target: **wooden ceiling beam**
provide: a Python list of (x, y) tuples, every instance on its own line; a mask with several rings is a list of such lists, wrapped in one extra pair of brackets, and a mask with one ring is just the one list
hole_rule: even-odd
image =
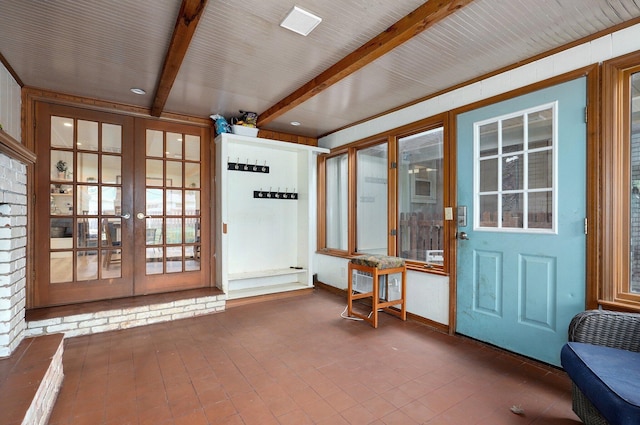
[(151, 110), (151, 115), (157, 117), (161, 115), (170, 92), (180, 68), (192, 38), (208, 0), (183, 0), (180, 8), (170, 44), (164, 62), (160, 78), (157, 85)]
[(468, 4), (474, 0), (429, 0), (366, 43), (311, 80), (259, 115), (258, 126), (265, 125), (339, 81), (362, 68), (447, 17)]

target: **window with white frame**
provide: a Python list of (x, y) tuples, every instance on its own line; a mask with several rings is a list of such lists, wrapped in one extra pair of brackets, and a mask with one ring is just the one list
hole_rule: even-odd
[(556, 227), (556, 146), (557, 142), (556, 129), (556, 115), (557, 107), (556, 102), (474, 123), (474, 187), (475, 198), (474, 213), (474, 229), (481, 230), (556, 232)]

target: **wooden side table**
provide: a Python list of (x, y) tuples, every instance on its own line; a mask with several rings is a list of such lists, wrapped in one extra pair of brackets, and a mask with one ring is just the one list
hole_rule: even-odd
[[(378, 328), (378, 311), (382, 310), (398, 317), (402, 320), (406, 320), (406, 268), (404, 259), (396, 257), (377, 255), (366, 255), (352, 258), (349, 263), (348, 272), (348, 315), (354, 317), (360, 318), (370, 323), (374, 328)], [(363, 292), (354, 291), (353, 278), (353, 270), (362, 271), (371, 275), (372, 280), (371, 291)], [(389, 275), (401, 273), (401, 279), (400, 298), (396, 299), (389, 299)], [(370, 315), (365, 315), (353, 311), (353, 300), (371, 298), (372, 309)], [(380, 293), (379, 276), (385, 276), (384, 281), (385, 286), (383, 294)], [(399, 306), (399, 310), (390, 308), (393, 306)]]

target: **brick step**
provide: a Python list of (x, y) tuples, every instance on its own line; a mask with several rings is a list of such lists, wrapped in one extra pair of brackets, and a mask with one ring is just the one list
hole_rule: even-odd
[(62, 363), (63, 349), (63, 334), (58, 334), (49, 335), (24, 339), (9, 357), (0, 360), (0, 412), (2, 412), (2, 424), (7, 425), (45, 425), (48, 420), (63, 380), (63, 367)]

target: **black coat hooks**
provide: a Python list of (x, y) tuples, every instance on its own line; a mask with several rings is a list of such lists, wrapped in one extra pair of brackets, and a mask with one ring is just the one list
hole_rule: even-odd
[(229, 159), (227, 165), (228, 165), (227, 169), (233, 171), (255, 172), (258, 173), (269, 173), (269, 166), (267, 166), (265, 160), (263, 165), (259, 165), (257, 159), (254, 164), (250, 164), (248, 159), (243, 163), (239, 162), (239, 157), (235, 162), (230, 162)]
[(293, 192), (289, 192), (287, 187), (284, 192), (280, 191), (279, 187), (277, 191), (272, 191), (271, 188), (267, 191), (259, 190), (254, 192), (253, 197), (257, 199), (271, 199), (294, 200), (298, 200), (298, 193), (294, 190)]

